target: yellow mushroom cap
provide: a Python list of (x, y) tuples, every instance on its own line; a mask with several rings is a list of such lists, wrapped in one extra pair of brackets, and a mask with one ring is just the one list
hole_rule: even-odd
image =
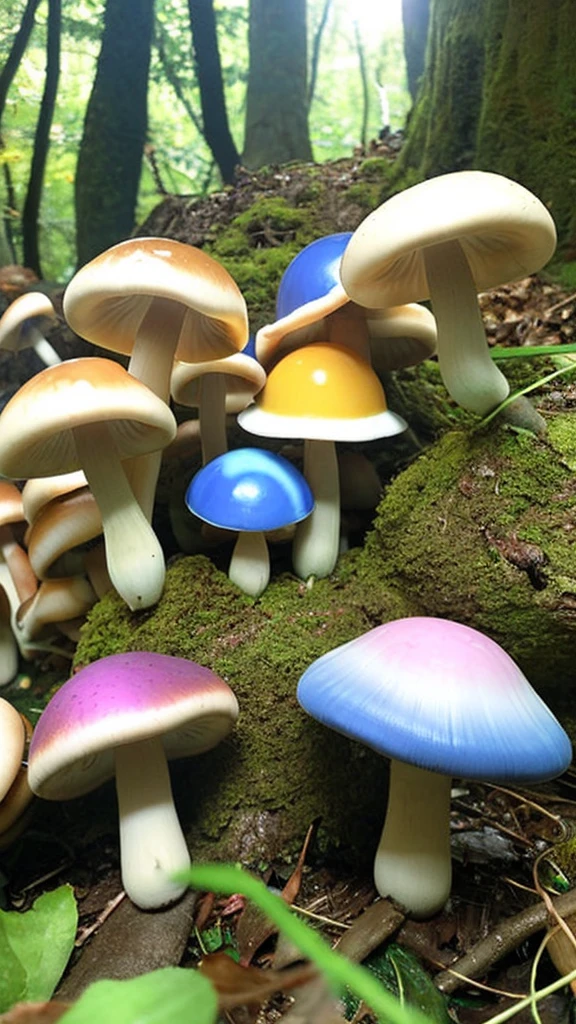
[(369, 363), (354, 351), (343, 346), (324, 343), (314, 343), (291, 352), (274, 366), (256, 402), (239, 415), (238, 421), (244, 429), (263, 436), (337, 440), (367, 440), (400, 432), (407, 426), (402, 419), (388, 410), (382, 385)]

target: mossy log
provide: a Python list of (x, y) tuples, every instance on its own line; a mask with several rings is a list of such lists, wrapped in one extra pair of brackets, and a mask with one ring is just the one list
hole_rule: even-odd
[(386, 763), (375, 754), (322, 728), (302, 713), (295, 696), (299, 675), (317, 656), (383, 622), (405, 615), (424, 614), (451, 618), (478, 627), (505, 647), (576, 738), (573, 699), (576, 628), (576, 425), (570, 413), (551, 414), (546, 440), (503, 427), (473, 432), (450, 431), (403, 471), (387, 489), (365, 545), (342, 556), (332, 577), (308, 588), (289, 573), (277, 575), (257, 602), (243, 595), (206, 556), (179, 557), (169, 566), (165, 593), (157, 609), (132, 615), (116, 596), (108, 596), (91, 612), (76, 654), (76, 666), (122, 649), (147, 649), (193, 658), (224, 676), (238, 696), (241, 713), (235, 733), (219, 749), (175, 768), (177, 799), (194, 854), (239, 858), (250, 864), (295, 852), (312, 820), (321, 819), (316, 850), (337, 855), (341, 863), (368, 864), (385, 809)]

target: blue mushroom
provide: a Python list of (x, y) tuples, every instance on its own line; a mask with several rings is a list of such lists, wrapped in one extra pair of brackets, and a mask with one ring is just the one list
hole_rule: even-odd
[(375, 859), (374, 874), (376, 887), (382, 896), (392, 896), (418, 917), (430, 916), (440, 909), (450, 893), (451, 875), (449, 821), (451, 776), (496, 782), (521, 783), (551, 780), (569, 766), (572, 752), (567, 734), (508, 654), (491, 639), (471, 627), (445, 619), (415, 616), (386, 623), (320, 657), (308, 667), (298, 683), (298, 699), (303, 708), (320, 722), (391, 758), (387, 816)]
[(193, 514), (211, 525), (238, 533), (229, 568), (229, 577), (247, 594), (257, 598), (264, 590), (270, 577), (270, 562), (265, 532), (276, 530), (302, 521), (313, 511), (314, 501), (310, 487), (301, 473), (285, 458), (268, 450), (253, 448), (242, 448), (226, 452), (209, 462), (193, 477), (185, 496), (186, 505)]

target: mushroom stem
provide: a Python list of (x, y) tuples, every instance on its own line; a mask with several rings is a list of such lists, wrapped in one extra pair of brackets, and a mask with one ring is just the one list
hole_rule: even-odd
[(377, 890), (383, 896), (389, 896), (404, 906), (415, 916), (425, 918), (439, 911), (449, 896), (451, 881), (449, 822), (451, 778), (392, 759), (391, 763), (388, 806), (384, 827), (375, 858), (374, 875)]
[(464, 408), (481, 416), (487, 415), (509, 395), (509, 384), (490, 356), (478, 302), (475, 284), (465, 253), (458, 241), (448, 241), (428, 246), (423, 250), (424, 260), (433, 311), (436, 318), (438, 333), (437, 351), (440, 370), (445, 386), (454, 400)]
[(153, 298), (139, 326), (128, 368), (129, 372), (147, 386), (159, 397), (168, 403), (170, 392), (170, 380), (175, 353), (186, 309), (182, 304), (170, 299)]
[(101, 423), (72, 428), (78, 456), (101, 513), (108, 569), (113, 585), (132, 611), (149, 607), (158, 601), (163, 589), (165, 576), (165, 565), (163, 552), (155, 533), (134, 496), (121, 462), (118, 457), (106, 423)]
[(41, 330), (33, 324), (30, 324), (25, 332), (30, 345), (34, 350), (43, 363), (47, 366), (57, 365), (62, 362), (61, 358), (48, 340), (44, 336)]
[(207, 373), (199, 380), (199, 398), (198, 413), (202, 452), (202, 464), (204, 465), (221, 454), (225, 453), (228, 449), (226, 430), (226, 394), (225, 375), (217, 373)]
[(152, 738), (120, 746), (115, 751), (116, 785), (118, 800), (122, 880), (124, 888), (131, 900), (142, 909), (154, 909), (165, 905), (179, 898), (187, 886), (172, 881), (171, 874), (186, 869), (190, 864), (189, 853), (173, 802), (169, 771), (161, 739)]
[(231, 580), (246, 593), (255, 598), (259, 597), (266, 587), (270, 576), (270, 568), (269, 553), (266, 539), (263, 533), (258, 531), (239, 532), (230, 562), (228, 575)]
[(333, 571), (338, 557), (340, 538), (340, 485), (336, 447), (334, 441), (306, 439), (304, 446), (304, 460), (303, 473), (311, 488), (316, 504), (311, 514), (297, 526), (292, 551), (293, 569), (299, 577), (306, 580), (310, 577), (324, 578)]
[[(170, 396), (170, 379), (173, 367), (175, 353), (185, 311), (183, 305), (171, 299), (153, 298), (139, 326), (128, 368), (129, 373), (147, 386), (155, 394), (168, 404)], [(127, 460), (125, 464), (125, 470), (128, 481), (146, 519), (151, 522), (162, 453), (158, 451)]]

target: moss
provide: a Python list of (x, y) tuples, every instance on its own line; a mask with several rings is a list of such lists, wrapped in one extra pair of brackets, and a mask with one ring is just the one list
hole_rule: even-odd
[(382, 183), (382, 181), (389, 178), (392, 165), (388, 159), (381, 157), (368, 157), (360, 163), (359, 171), (360, 175), (366, 180)]
[[(344, 558), (337, 576), (308, 589), (290, 575), (274, 580), (258, 603), (246, 597), (204, 556), (183, 557), (168, 569), (165, 593), (156, 610), (132, 615), (115, 596), (108, 596), (91, 612), (76, 654), (76, 667), (122, 649), (146, 649), (187, 657), (211, 667), (232, 685), (241, 706), (240, 720), (231, 740), (189, 765), (176, 766), (177, 803), (187, 825), (193, 851), (197, 854), (239, 857), (249, 863), (296, 851), (313, 819), (322, 818), (317, 844), (325, 852), (338, 850), (343, 861), (370, 860), (383, 815), (386, 770), (383, 760), (358, 745), (332, 734), (307, 717), (296, 702), (296, 682), (308, 664), (326, 651), (364, 632), (369, 625), (360, 601), (354, 597), (354, 555)], [(401, 603), (391, 598), (389, 614), (401, 611)], [(193, 771), (194, 787), (188, 783)]]

